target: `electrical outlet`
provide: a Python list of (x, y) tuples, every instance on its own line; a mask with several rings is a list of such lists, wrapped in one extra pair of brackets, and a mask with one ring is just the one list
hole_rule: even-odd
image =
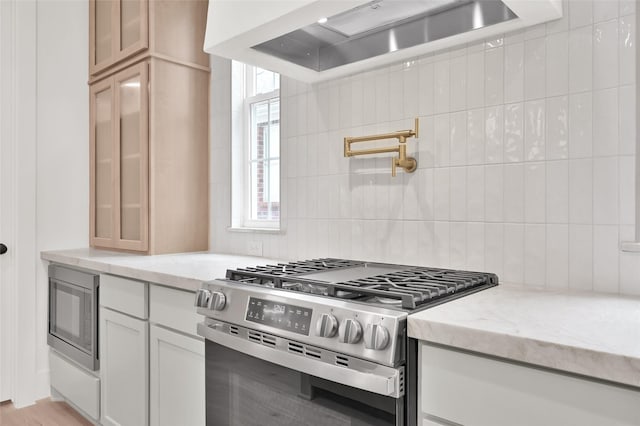
[(253, 240), (255, 241), (249, 241), (248, 243), (247, 250), (249, 255), (254, 256), (262, 256), (263, 254), (263, 246), (261, 241), (257, 241)]

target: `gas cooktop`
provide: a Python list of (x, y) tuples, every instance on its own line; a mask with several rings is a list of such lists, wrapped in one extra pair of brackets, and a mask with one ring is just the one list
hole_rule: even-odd
[(342, 299), (366, 304), (411, 311), (433, 306), (498, 284), (498, 277), (490, 273), (462, 271), (447, 269), (368, 262), (330, 258), (325, 258), (282, 264), (251, 267), (227, 271), (226, 279), (232, 282), (247, 284), (287, 291), (302, 292), (326, 297)]

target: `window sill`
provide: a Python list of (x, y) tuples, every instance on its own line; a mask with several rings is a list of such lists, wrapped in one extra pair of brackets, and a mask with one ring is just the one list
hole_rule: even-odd
[(284, 234), (284, 230), (281, 228), (269, 228), (247, 227), (227, 227), (227, 231), (231, 232), (246, 233), (251, 233), (272, 234)]

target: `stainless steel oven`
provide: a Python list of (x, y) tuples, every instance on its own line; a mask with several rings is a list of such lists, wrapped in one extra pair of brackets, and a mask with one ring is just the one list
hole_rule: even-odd
[[(404, 376), (404, 367), (395, 368), (382, 366), (343, 355), (331, 354), (324, 351), (281, 338), (221, 323), (209, 322), (205, 329), (203, 325), (200, 330), (206, 338), (205, 354), (206, 360), (206, 406), (207, 426), (297, 426), (302, 425), (325, 426), (390, 426), (405, 425), (405, 404), (403, 384)], [(337, 355), (344, 364), (352, 363), (352, 367), (336, 365), (334, 360)]]
[(99, 275), (84, 271), (51, 264), (48, 271), (49, 277), (49, 323), (47, 339), (49, 346), (87, 368), (95, 371), (99, 369), (98, 336), (98, 307)]
[(327, 258), (227, 271), (227, 278), (205, 282), (196, 294), (195, 305), (205, 320), (198, 324), (198, 334), (205, 338), (206, 378), (206, 414), (208, 426), (379, 426), (416, 426), (417, 420), (417, 345), (415, 340), (407, 338), (407, 314), (498, 284), (497, 277), (491, 274)]

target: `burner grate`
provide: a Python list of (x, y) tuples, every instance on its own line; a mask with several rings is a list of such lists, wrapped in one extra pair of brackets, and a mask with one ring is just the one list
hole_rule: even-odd
[(424, 306), (430, 305), (497, 284), (499, 280), (494, 274), (424, 267), (405, 266), (367, 263), (367, 265), (393, 267), (394, 271), (340, 282), (331, 282), (308, 278), (302, 275), (334, 269), (346, 269), (363, 266), (366, 262), (329, 258), (324, 258), (283, 264), (251, 267), (227, 271), (227, 279), (240, 282), (291, 291), (295, 291), (368, 303), (377, 303), (412, 310)]

